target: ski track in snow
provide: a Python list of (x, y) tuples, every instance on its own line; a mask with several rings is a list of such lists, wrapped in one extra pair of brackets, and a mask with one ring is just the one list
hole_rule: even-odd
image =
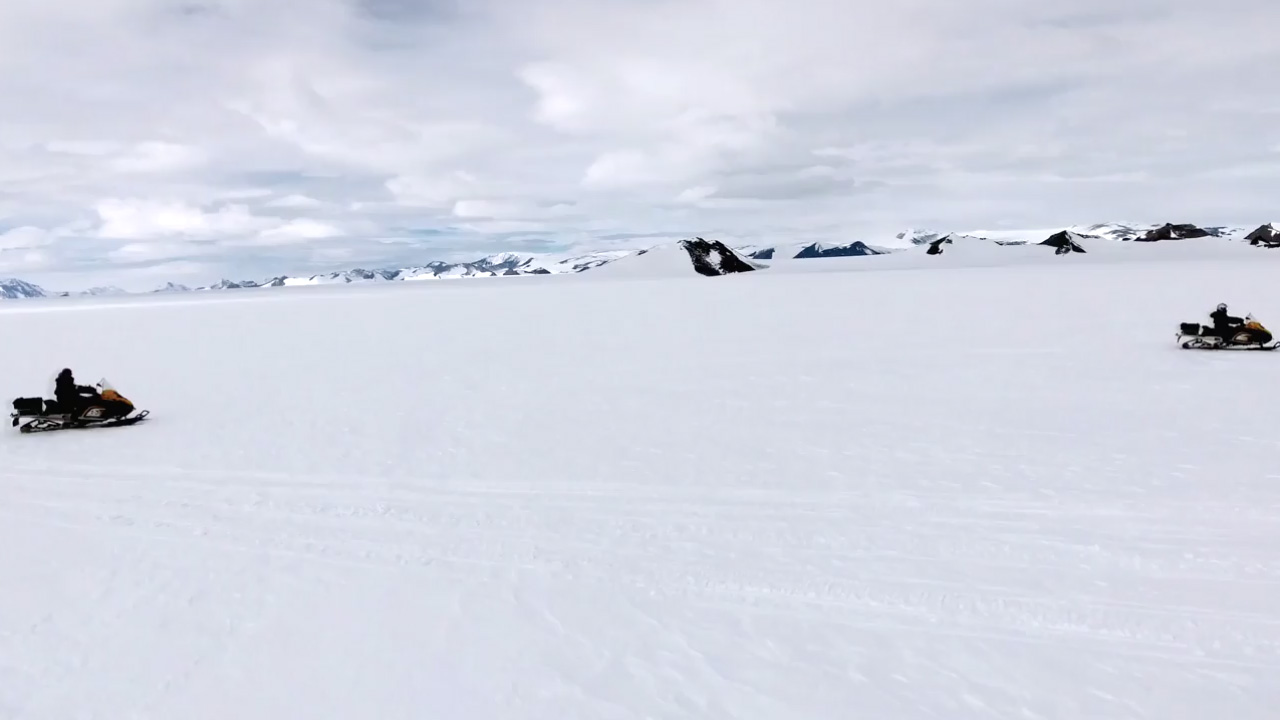
[(33, 312), (0, 310), (6, 334), (39, 338), (33, 349), (2, 360), (10, 395), (40, 393), (64, 363), (88, 381), (103, 373), (154, 416), (137, 427), (2, 439), (0, 475), (0, 717), (402, 718), (1269, 718), (1280, 697), (1280, 437), (1272, 433), (1277, 355), (1174, 351), (1172, 329), (1221, 300), (1280, 323), (1270, 256), (1265, 262), (1175, 263), (798, 274), (618, 281), (578, 277), (456, 287), (305, 289), (246, 303), (200, 300)]

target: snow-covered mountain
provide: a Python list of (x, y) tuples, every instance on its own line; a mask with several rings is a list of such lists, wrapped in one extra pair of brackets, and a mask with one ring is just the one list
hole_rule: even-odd
[(813, 243), (789, 243), (774, 245), (750, 245), (732, 247), (737, 253), (750, 260), (773, 261), (783, 261), (797, 259), (807, 259), (863, 256), (884, 254), (902, 249), (898, 247), (877, 247), (861, 241), (854, 241), (849, 243), (839, 244)]
[(1227, 228), (1219, 227), (1202, 228), (1191, 223), (1167, 223), (1161, 226), (1152, 229), (1135, 239), (1136, 241), (1149, 242), (1168, 240), (1191, 239), (1210, 237), (1223, 237)]
[(737, 251), (718, 241), (695, 237), (638, 251), (610, 263), (595, 272), (610, 277), (642, 278), (675, 277), (696, 275), (709, 276), (718, 276), (759, 270), (762, 266), (752, 262)]
[(1221, 238), (1233, 238), (1244, 233), (1244, 228), (1229, 226), (1200, 226), (1189, 223), (1168, 223), (1144, 226), (1124, 223), (1102, 223), (1086, 226), (1074, 226), (1067, 229), (1083, 235), (1121, 241), (1153, 241), (1202, 238), (1210, 237)]
[(958, 244), (964, 247), (997, 247), (1008, 244), (1025, 244), (1023, 243), (1010, 243), (989, 240), (981, 237), (957, 233), (952, 233), (941, 236), (928, 244), (927, 255), (939, 255), (946, 251), (948, 247)]
[(379, 282), (393, 280), (399, 271), (373, 271), (360, 268), (343, 271), (311, 276), (306, 278), (300, 278), (284, 276), (274, 278), (262, 285), (269, 287), (280, 287), (300, 285), (339, 284), (344, 284), (356, 282)]
[(454, 263), (439, 261), (396, 269), (371, 270), (360, 268), (301, 277), (281, 276), (262, 281), (243, 280), (237, 281), (226, 280), (198, 290), (219, 290), (264, 287), (281, 287), (369, 282), (410, 281), (533, 275), (569, 274), (591, 269), (633, 253), (633, 251), (602, 251), (566, 257), (525, 255), (509, 252), (492, 255), (475, 261)]
[[(788, 243), (724, 246), (727, 250), (752, 269), (791, 260), (869, 256), (907, 252), (923, 248), (931, 255), (938, 255), (958, 241), (985, 253), (987, 248), (1016, 245), (1050, 245), (1061, 248), (1070, 240), (1072, 252), (1084, 252), (1086, 248), (1078, 240), (1129, 242), (1146, 242), (1206, 238), (1245, 242), (1262, 247), (1280, 247), (1280, 231), (1275, 224), (1266, 224), (1250, 232), (1244, 227), (1204, 226), (1182, 223), (1143, 226), (1123, 223), (1102, 223), (1085, 226), (1073, 226), (1062, 231), (978, 231), (974, 233), (942, 233), (930, 230), (908, 229), (883, 245), (859, 241), (838, 245)], [(260, 280), (226, 280), (194, 290), (202, 291), (376, 282), (392, 282), (579, 273), (609, 265), (620, 259), (645, 255), (647, 250), (608, 250), (570, 255), (529, 255), (511, 252), (499, 253), (468, 262), (436, 262), (395, 269), (354, 269), (304, 276), (283, 275)], [(0, 281), (0, 298), (62, 297), (123, 294), (121, 289), (109, 287), (71, 293), (51, 293), (29, 282), (12, 279)], [(191, 292), (192, 288), (172, 282), (150, 292)], [(683, 242), (720, 242), (694, 238)], [(1049, 240), (1039, 240), (1049, 234)]]
[(513, 268), (517, 274), (564, 274), (577, 273), (596, 268), (623, 257), (633, 254), (636, 250), (607, 250), (574, 255), (568, 257), (548, 256), (530, 256)]
[(46, 297), (47, 293), (43, 288), (28, 282), (14, 278), (8, 279), (0, 279), (0, 298), (12, 299), (25, 298), (33, 298)]
[(72, 293), (62, 293), (62, 295), (78, 296), (83, 297), (114, 296), (127, 295), (128, 292), (120, 288), (113, 286), (103, 286), (90, 288), (86, 290)]
[(757, 260), (773, 260), (778, 251), (778, 247), (773, 245), (736, 245), (732, 248), (745, 258)]
[(896, 239), (904, 243), (917, 246), (930, 244), (942, 237), (945, 234), (933, 231), (911, 228), (896, 235)]
[(1072, 226), (1066, 230), (1082, 235), (1099, 237), (1111, 240), (1122, 241), (1131, 241), (1147, 231), (1136, 226), (1124, 223), (1099, 223), (1085, 226)]
[(856, 241), (847, 245), (827, 246), (820, 243), (814, 243), (804, 247), (793, 257), (797, 259), (810, 259), (836, 257), (849, 257), (886, 254), (882, 251), (877, 250), (860, 241)]

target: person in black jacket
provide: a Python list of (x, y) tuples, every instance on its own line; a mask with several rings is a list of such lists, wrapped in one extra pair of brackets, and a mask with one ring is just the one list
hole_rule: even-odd
[(70, 369), (64, 368), (55, 379), (55, 392), (54, 397), (61, 412), (74, 415), (82, 408), (86, 400), (97, 397), (97, 391), (91, 387), (77, 385)]
[(1239, 328), (1245, 321), (1241, 318), (1228, 314), (1228, 308), (1226, 304), (1222, 303), (1209, 315), (1213, 322), (1213, 333), (1224, 340), (1228, 340), (1234, 333), (1235, 329)]

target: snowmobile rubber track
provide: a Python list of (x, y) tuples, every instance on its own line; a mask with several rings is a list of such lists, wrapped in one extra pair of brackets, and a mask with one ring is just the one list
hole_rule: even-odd
[(102, 428), (130, 426), (142, 421), (149, 416), (149, 410), (144, 410), (135, 415), (110, 421), (83, 423), (74, 423), (46, 417), (30, 417), (31, 421), (19, 428), (19, 432), (23, 434), (30, 434), (50, 432), (65, 430), (80, 430)]

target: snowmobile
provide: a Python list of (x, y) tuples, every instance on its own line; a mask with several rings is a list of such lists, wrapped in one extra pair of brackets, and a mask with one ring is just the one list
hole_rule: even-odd
[[(56, 401), (38, 397), (18, 398), (13, 401), (12, 425), (24, 434), (66, 429), (133, 425), (149, 416), (149, 410), (137, 411), (133, 403), (113, 388), (104, 378), (95, 385), (93, 396), (83, 398), (78, 409), (64, 408)], [(25, 424), (19, 425), (24, 420), (30, 420)]]
[(1274, 342), (1272, 333), (1252, 316), (1248, 315), (1242, 325), (1227, 330), (1227, 337), (1220, 336), (1213, 327), (1194, 323), (1181, 323), (1177, 339), (1181, 347), (1186, 349), (1235, 350), (1274, 350), (1280, 347), (1280, 342)]

